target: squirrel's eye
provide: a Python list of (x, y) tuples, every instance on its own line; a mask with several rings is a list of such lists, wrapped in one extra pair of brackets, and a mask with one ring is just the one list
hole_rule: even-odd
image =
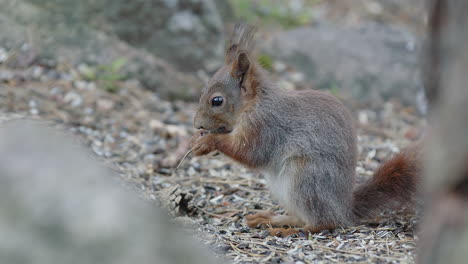
[(218, 106), (222, 105), (223, 101), (223, 97), (219, 96), (215, 96), (217, 97), (212, 98), (211, 102), (212, 104), (212, 106)]

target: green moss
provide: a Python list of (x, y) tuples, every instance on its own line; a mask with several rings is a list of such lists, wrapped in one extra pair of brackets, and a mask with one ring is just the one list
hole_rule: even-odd
[(330, 90), (329, 88), (331, 94), (335, 96), (338, 96), (339, 94), (339, 89), (337, 85), (335, 84), (337, 83), (333, 83), (333, 84), (330, 88)]
[(311, 22), (312, 16), (311, 8), (321, 0), (306, 0), (304, 4), (304, 8), (300, 10), (292, 10), (289, 5), (288, 1), (274, 0), (257, 0), (253, 1), (249, 0), (228, 0), (233, 9), (236, 17), (245, 20), (250, 23), (257, 24), (277, 24), (282, 26), (285, 28), (291, 28), (307, 24)]
[(258, 57), (258, 63), (265, 69), (269, 71), (271, 71), (273, 68), (273, 61), (272, 57), (266, 54), (260, 54)]
[(125, 79), (127, 77), (122, 73), (122, 69), (126, 63), (125, 59), (121, 58), (114, 61), (110, 65), (105, 64), (94, 67), (88, 67), (82, 70), (81, 74), (84, 79), (89, 81), (93, 81), (97, 83), (99, 87), (101, 87), (107, 91), (113, 93), (117, 92), (119, 89), (119, 82)]

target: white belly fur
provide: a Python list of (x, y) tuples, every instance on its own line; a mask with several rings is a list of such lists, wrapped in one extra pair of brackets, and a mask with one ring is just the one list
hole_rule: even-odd
[(277, 171), (269, 170), (264, 170), (262, 171), (266, 178), (272, 195), (286, 210), (288, 214), (293, 215), (305, 222), (308, 219), (306, 215), (302, 215), (304, 214), (303, 210), (300, 210), (296, 204), (296, 202), (290, 198), (294, 196), (291, 192), (291, 179), (292, 175), (288, 175), (283, 168)]
[[(263, 175), (264, 174), (269, 186), (268, 186), (273, 197), (278, 200), (278, 201), (282, 206), (289, 207), (289, 194), (288, 196), (289, 188), (289, 179), (290, 178), (285, 175), (281, 175), (280, 176), (278, 172), (268, 171), (263, 171)], [(287, 208), (285, 209), (289, 209), (291, 208)]]

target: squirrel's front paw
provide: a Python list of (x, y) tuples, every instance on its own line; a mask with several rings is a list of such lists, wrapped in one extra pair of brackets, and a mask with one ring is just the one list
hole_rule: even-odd
[(191, 145), (193, 149), (192, 151), (193, 155), (198, 156), (202, 156), (207, 154), (217, 149), (215, 143), (216, 145), (215, 139), (213, 134), (207, 134), (203, 131), (199, 131), (192, 137), (191, 141)]

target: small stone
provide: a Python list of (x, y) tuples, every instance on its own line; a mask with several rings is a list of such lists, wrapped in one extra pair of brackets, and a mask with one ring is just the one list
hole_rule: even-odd
[(168, 29), (173, 32), (189, 32), (193, 31), (194, 28), (198, 28), (201, 23), (200, 19), (191, 12), (189, 11), (185, 11), (177, 13), (171, 17), (168, 23)]
[(86, 81), (84, 81), (78, 80), (80, 81), (74, 81), (73, 83), (74, 87), (75, 87), (80, 90), (86, 90), (86, 89), (88, 85)]
[(201, 200), (197, 202), (196, 206), (201, 208), (205, 207), (206, 203), (206, 201), (202, 200)]
[(39, 113), (38, 109), (34, 108), (32, 109), (30, 109), (30, 114), (33, 115), (38, 115)]
[(367, 124), (369, 123), (369, 119), (366, 111), (359, 111), (358, 115), (358, 119), (360, 124)]
[(42, 67), (36, 66), (32, 68), (32, 74), (33, 78), (38, 79), (41, 77), (44, 71)]
[(216, 252), (217, 251), (221, 253), (224, 253), (231, 249), (231, 246), (230, 245), (220, 244), (222, 245), (218, 245), (216, 248)]
[(250, 228), (248, 227), (241, 227), (239, 230), (240, 233), (250, 233)]
[(170, 169), (164, 168), (159, 168), (158, 171), (158, 173), (165, 175), (171, 175), (172, 173)]
[(1, 63), (5, 62), (8, 58), (8, 54), (6, 50), (5, 49), (0, 47), (0, 63)]
[(3, 81), (8, 81), (13, 79), (14, 77), (14, 73), (5, 69), (4, 71), (3, 68), (1, 72), (0, 70), (0, 82)]
[(304, 82), (305, 78), (303, 73), (299, 72), (293, 72), (289, 74), (289, 78), (292, 82), (296, 83), (300, 83)]
[(95, 78), (96, 72), (95, 74), (95, 70), (86, 64), (81, 64), (79, 65), (78, 65), (77, 69), (80, 74), (86, 78), (91, 79)]
[(262, 239), (264, 239), (268, 237), (270, 233), (268, 230), (263, 230), (259, 233), (258, 237)]
[(368, 12), (372, 14), (373, 15), (380, 15), (382, 13), (383, 9), (381, 5), (379, 3), (375, 2), (371, 2), (365, 5)]
[(101, 112), (107, 112), (113, 109), (114, 107), (114, 102), (110, 100), (106, 99), (98, 99), (96, 103), (97, 110)]
[(289, 91), (293, 91), (296, 90), (296, 86), (291, 82), (290, 81), (282, 80), (283, 81), (279, 81), (278, 85), (284, 89)]
[(188, 134), (186, 128), (183, 126), (171, 125), (167, 125), (166, 128), (167, 132), (170, 137), (181, 136), (188, 136)]
[(74, 92), (69, 92), (65, 95), (64, 100), (64, 102), (69, 104), (73, 107), (77, 107), (81, 106), (83, 102), (83, 98), (78, 94)]
[(274, 71), (278, 73), (284, 72), (285, 71), (287, 67), (286, 68), (286, 64), (283, 64), (285, 63), (279, 61), (275, 61), (272, 66)]
[(149, 125), (151, 129), (155, 130), (159, 130), (165, 127), (164, 123), (159, 120), (158, 120), (152, 119), (154, 120), (150, 120)]
[(37, 108), (37, 102), (34, 100), (30, 100), (28, 103), (29, 108)]
[(236, 248), (243, 249), (249, 248), (249, 247), (248, 243), (242, 243), (236, 246), (238, 247)]

